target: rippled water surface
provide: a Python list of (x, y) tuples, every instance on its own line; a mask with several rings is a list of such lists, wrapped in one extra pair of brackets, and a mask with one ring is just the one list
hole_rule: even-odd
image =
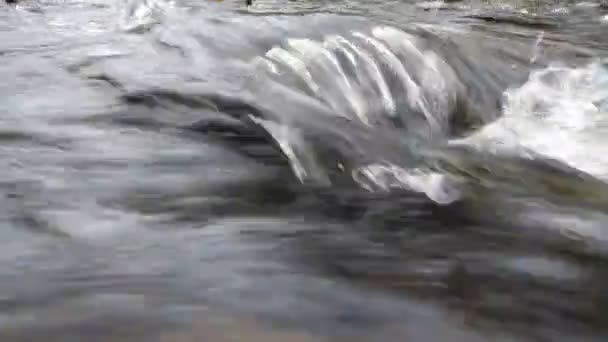
[(133, 0), (26, 0), (0, 6), (0, 341), (603, 341), (608, 338), (608, 153), (608, 3), (593, 1), (396, 1), (255, 0), (248, 8), (243, 1)]

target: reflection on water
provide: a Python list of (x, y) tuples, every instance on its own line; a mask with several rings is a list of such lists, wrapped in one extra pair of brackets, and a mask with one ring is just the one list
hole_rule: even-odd
[(235, 341), (245, 339), (271, 341), (605, 341), (606, 335), (607, 192), (604, 149), (605, 114), (608, 109), (605, 22), (608, 9), (602, 3), (458, 1), (289, 1), (259, 0), (247, 8), (243, 1), (65, 1), (26, 1), (0, 7), (0, 239), (0, 336), (2, 341)]

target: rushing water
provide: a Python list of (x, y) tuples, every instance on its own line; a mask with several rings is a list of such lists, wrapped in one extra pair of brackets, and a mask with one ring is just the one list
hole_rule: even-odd
[(605, 341), (608, 337), (608, 183), (608, 4), (594, 1), (383, 1), (257, 0), (248, 8), (243, 1), (88, 0), (33, 0), (0, 6), (0, 314), (0, 341), (431, 341)]

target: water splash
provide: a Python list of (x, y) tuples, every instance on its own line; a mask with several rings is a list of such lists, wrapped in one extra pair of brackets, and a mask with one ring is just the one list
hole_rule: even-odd
[[(448, 140), (454, 121), (453, 115), (460, 109), (464, 87), (456, 73), (445, 59), (427, 45), (424, 39), (389, 26), (377, 26), (368, 31), (358, 30), (343, 34), (330, 34), (319, 41), (301, 38), (290, 38), (269, 50), (263, 56), (254, 58), (251, 65), (256, 73), (256, 95), (268, 99), (279, 107), (271, 114), (251, 119), (271, 136), (290, 163), (294, 174), (303, 183), (331, 184), (337, 168), (339, 177), (348, 177), (362, 188), (372, 191), (388, 191), (392, 189), (404, 189), (424, 193), (437, 203), (451, 203), (460, 197), (459, 191), (440, 174), (429, 170), (417, 169), (414, 160), (405, 158), (408, 152), (418, 150), (418, 139), (428, 143)], [(320, 110), (310, 107), (314, 101), (325, 109)], [(294, 110), (296, 101), (304, 106), (304, 110)], [(266, 77), (272, 81), (266, 86), (262, 86)], [(283, 107), (284, 102), (293, 103), (289, 109)], [(285, 99), (277, 102), (277, 96)]]
[(485, 127), (471, 137), (453, 143), (464, 142), (488, 150), (524, 154), (527, 149), (554, 158), (604, 179), (608, 179), (608, 160), (604, 148), (608, 142), (608, 69), (602, 63), (595, 63), (577, 68), (555, 65), (533, 72), (526, 83), (521, 87), (508, 90), (505, 94), (504, 109), (504, 117)]
[(353, 171), (353, 177), (358, 184), (363, 188), (371, 192), (378, 191), (389, 191), (392, 189), (403, 189), (420, 193), (424, 193), (428, 198), (437, 203), (442, 204), (449, 204), (461, 198), (461, 194), (456, 184), (445, 175), (427, 170), (418, 168), (407, 169), (396, 165), (386, 164), (374, 164), (359, 168)]
[(424, 128), (429, 136), (444, 136), (448, 129), (449, 118), (456, 105), (456, 98), (461, 86), (451, 67), (432, 50), (424, 49), (416, 37), (391, 27), (379, 26), (368, 32), (354, 31), (344, 35), (328, 35), (320, 42), (308, 39), (287, 39), (282, 46), (276, 46), (269, 50), (262, 59), (270, 62), (263, 62), (256, 57), (254, 67), (265, 71), (279, 81), (318, 99), (339, 116), (358, 121), (368, 126), (376, 127), (400, 122), (407, 127), (420, 120), (426, 122)]
[(174, 2), (170, 0), (127, 0), (119, 6), (120, 13), (119, 28), (124, 31), (131, 32), (145, 31), (162, 21), (167, 11), (175, 6)]
[(532, 54), (530, 60), (530, 64), (534, 64), (538, 58), (540, 53), (541, 47), (540, 45), (544, 37), (544, 31), (541, 31), (538, 35), (532, 49)]
[(251, 120), (261, 126), (271, 135), (290, 162), (290, 165), (297, 178), (303, 183), (312, 182), (318, 185), (327, 185), (331, 184), (329, 178), (320, 165), (299, 132), (295, 129), (285, 125), (278, 124), (275, 122), (250, 116)]

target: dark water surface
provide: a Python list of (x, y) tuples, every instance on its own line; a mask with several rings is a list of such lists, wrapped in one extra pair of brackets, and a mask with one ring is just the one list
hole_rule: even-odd
[(0, 6), (0, 341), (604, 341), (608, 340), (608, 60), (608, 3), (593, 1), (294, 1), (258, 0), (248, 9), (242, 1), (82, 0), (40, 0)]

